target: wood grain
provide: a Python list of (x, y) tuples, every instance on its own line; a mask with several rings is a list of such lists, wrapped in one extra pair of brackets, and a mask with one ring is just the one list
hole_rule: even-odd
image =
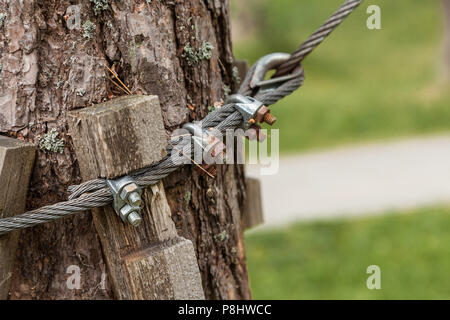
[[(23, 213), (26, 203), (26, 197), (35, 155), (35, 145), (15, 139), (0, 136), (0, 218), (4, 218)], [(9, 289), (18, 241), (20, 231), (16, 231), (12, 233), (0, 236), (0, 300), (4, 300), (8, 298)]]
[[(144, 221), (137, 227), (122, 222), (111, 206), (92, 209), (94, 223), (102, 244), (102, 248), (114, 294), (117, 299), (204, 299), (199, 270), (192, 242), (178, 236), (167, 201), (162, 182), (144, 190), (143, 197), (144, 208), (141, 214)], [(123, 161), (122, 155), (128, 153), (130, 148), (128, 144), (121, 143), (122, 139), (121, 134), (130, 134), (130, 130), (116, 129), (123, 124), (121, 117), (129, 117), (129, 108), (143, 117), (147, 107), (136, 108), (136, 101), (149, 101), (140, 97), (126, 99), (122, 98), (110, 101), (106, 109), (104, 104), (89, 108), (89, 112), (79, 112), (70, 114), (69, 129), (73, 136), (75, 151), (78, 155), (82, 177), (86, 180), (96, 178), (106, 166), (93, 164), (90, 156), (80, 157), (88, 150), (100, 150), (109, 155), (107, 160), (111, 166), (120, 163), (121, 174), (140, 168), (134, 163)], [(166, 143), (165, 136), (158, 135), (163, 119), (157, 117), (151, 120), (154, 126), (144, 127), (140, 118), (129, 118), (126, 124), (127, 128), (132, 128), (135, 143), (149, 146), (146, 152), (155, 154), (150, 158), (160, 160), (165, 155), (158, 149), (154, 150), (149, 147)], [(149, 137), (160, 141), (141, 142)], [(113, 131), (116, 136), (110, 139), (110, 134), (103, 133)], [(94, 119), (89, 118), (88, 115), (101, 115)], [(113, 116), (116, 121), (105, 121)], [(152, 103), (156, 103), (158, 99), (151, 99)], [(112, 168), (108, 172), (119, 172)], [(87, 123), (94, 124), (86, 128)], [(82, 137), (76, 137), (78, 132)], [(86, 123), (80, 126), (80, 122)]]
[(78, 159), (83, 158), (79, 163), (83, 178), (112, 178), (120, 176), (134, 170), (149, 166), (162, 159), (166, 154), (165, 148), (167, 144), (163, 121), (160, 109), (158, 96), (130, 95), (114, 99), (110, 101), (76, 111), (69, 112), (68, 116), (69, 126), (69, 132), (72, 137)]
[(252, 178), (246, 177), (246, 201), (243, 208), (242, 215), (242, 226), (244, 231), (255, 227), (264, 223), (264, 218), (263, 213), (261, 192), (261, 188), (259, 179)]

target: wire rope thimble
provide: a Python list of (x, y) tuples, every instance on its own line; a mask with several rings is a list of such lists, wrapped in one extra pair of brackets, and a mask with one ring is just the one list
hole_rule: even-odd
[(262, 91), (271, 91), (276, 89), (286, 82), (292, 79), (303, 76), (304, 71), (301, 65), (294, 69), (292, 73), (287, 75), (275, 77), (267, 80), (265, 80), (266, 75), (268, 71), (276, 69), (282, 64), (287, 61), (291, 58), (291, 54), (278, 52), (276, 53), (268, 54), (259, 59), (255, 64), (255, 68), (249, 84), (250, 88), (255, 90), (259, 87), (258, 93)]

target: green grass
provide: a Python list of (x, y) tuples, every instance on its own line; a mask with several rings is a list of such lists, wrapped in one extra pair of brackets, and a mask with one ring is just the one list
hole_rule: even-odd
[[(305, 149), (333, 146), (337, 144), (445, 131), (450, 129), (450, 94), (447, 84), (443, 83), (443, 17), (440, 1), (406, 0), (379, 0), (375, 3), (381, 6), (382, 30), (370, 30), (366, 28), (367, 6), (374, 3), (365, 3), (326, 40), (304, 63), (306, 78), (304, 87), (271, 108), (279, 120), (275, 127), (280, 129), (280, 148), (282, 152), (293, 152)], [(262, 55), (278, 51), (291, 52), (331, 14), (344, 0), (303, 1), (293, 0), (249, 0), (248, 4), (257, 14), (259, 24), (255, 35), (242, 41), (234, 41), (235, 58), (253, 62)]]
[[(366, 218), (358, 220), (341, 220), (329, 222), (319, 222), (293, 225), (285, 229), (254, 232), (246, 235), (246, 249), (248, 266), (254, 299), (450, 299), (450, 208), (428, 208), (400, 214), (396, 213), (383, 216)], [(381, 269), (381, 290), (368, 290), (366, 286), (367, 277), (366, 270), (369, 265), (378, 265)]]

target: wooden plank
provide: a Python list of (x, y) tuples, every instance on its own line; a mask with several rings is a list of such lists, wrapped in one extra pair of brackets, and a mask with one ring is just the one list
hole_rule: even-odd
[(167, 141), (158, 98), (157, 96), (130, 95), (118, 98), (98, 105), (69, 113), (68, 117), (71, 135), (74, 143), (78, 147), (77, 154), (81, 154), (84, 161), (79, 161), (80, 169), (84, 176), (111, 178), (117, 177), (138, 169), (149, 166), (158, 161), (166, 154)]
[(246, 177), (246, 199), (244, 203), (244, 207), (242, 213), (242, 226), (244, 231), (255, 227), (264, 223), (264, 218), (263, 213), (261, 192), (261, 188), (259, 179), (251, 178)]
[[(21, 213), (25, 210), (26, 196), (31, 175), (35, 154), (35, 145), (15, 139), (0, 136), (0, 187), (0, 218), (5, 218)], [(7, 299), (8, 295), (13, 265), (14, 267), (15, 254), (17, 247), (19, 230), (6, 235), (0, 236), (0, 300)]]
[(234, 66), (238, 69), (238, 75), (242, 83), (243, 79), (244, 80), (249, 69), (249, 68), (248, 64), (246, 60), (237, 60), (234, 62)]
[[(137, 228), (122, 222), (111, 206), (93, 209), (94, 223), (100, 238), (112, 285), (115, 295), (119, 299), (204, 299), (199, 270), (194, 249), (191, 241), (179, 237), (171, 217), (171, 213), (165, 194), (163, 184), (161, 182), (143, 191), (142, 197), (144, 205), (142, 213), (142, 222)], [(91, 165), (90, 158), (82, 156), (85, 150), (100, 149), (113, 156), (108, 162), (122, 167), (127, 172), (137, 169), (135, 163), (122, 162), (120, 155), (128, 152), (133, 146), (121, 143), (104, 142), (95, 130), (90, 130), (90, 139), (74, 138), (74, 145), (80, 166), (83, 179), (87, 180), (99, 177), (102, 170), (99, 166)], [(99, 119), (98, 122), (103, 122), (102, 130), (110, 130), (110, 127), (116, 127), (115, 132), (119, 134), (129, 131), (118, 128), (123, 124), (133, 127), (135, 137), (142, 137), (141, 129), (153, 139), (162, 139), (148, 144), (159, 145), (166, 142), (158, 133), (148, 132), (148, 125), (128, 123), (121, 120), (120, 112), (113, 120), (108, 123)], [(140, 152), (153, 153), (152, 159), (161, 159), (164, 155), (159, 148), (140, 149), (136, 158), (140, 157)], [(152, 123), (161, 122), (149, 129), (158, 131), (163, 122), (162, 117), (158, 117), (153, 114)], [(135, 100), (130, 99), (126, 102), (138, 113), (149, 108), (142, 105), (136, 111)], [(80, 112), (71, 114), (72, 120), (68, 126), (80, 126), (80, 122), (76, 119)], [(151, 108), (159, 108), (158, 99), (145, 99), (146, 103), (152, 103)], [(71, 134), (76, 134), (84, 129), (70, 129)], [(113, 119), (105, 110), (102, 114), (108, 119)], [(110, 140), (121, 141), (120, 136)], [(139, 144), (141, 140), (137, 139), (134, 144)], [(92, 122), (84, 119), (81, 123)], [(108, 148), (115, 148), (114, 153)], [(119, 103), (124, 104), (122, 99)], [(128, 107), (123, 105), (124, 110)], [(127, 111), (121, 112), (126, 115)]]

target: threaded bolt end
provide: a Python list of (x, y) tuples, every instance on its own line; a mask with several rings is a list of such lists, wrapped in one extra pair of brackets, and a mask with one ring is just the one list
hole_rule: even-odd
[(132, 192), (129, 196), (128, 200), (131, 205), (134, 206), (138, 207), (142, 204), (142, 200), (141, 197), (138, 192)]
[(135, 227), (139, 226), (139, 225), (142, 221), (142, 219), (140, 215), (135, 211), (134, 211), (130, 213), (127, 218), (128, 222)]
[(264, 116), (264, 122), (270, 125), (273, 125), (276, 121), (276, 117), (269, 113), (266, 113)]

